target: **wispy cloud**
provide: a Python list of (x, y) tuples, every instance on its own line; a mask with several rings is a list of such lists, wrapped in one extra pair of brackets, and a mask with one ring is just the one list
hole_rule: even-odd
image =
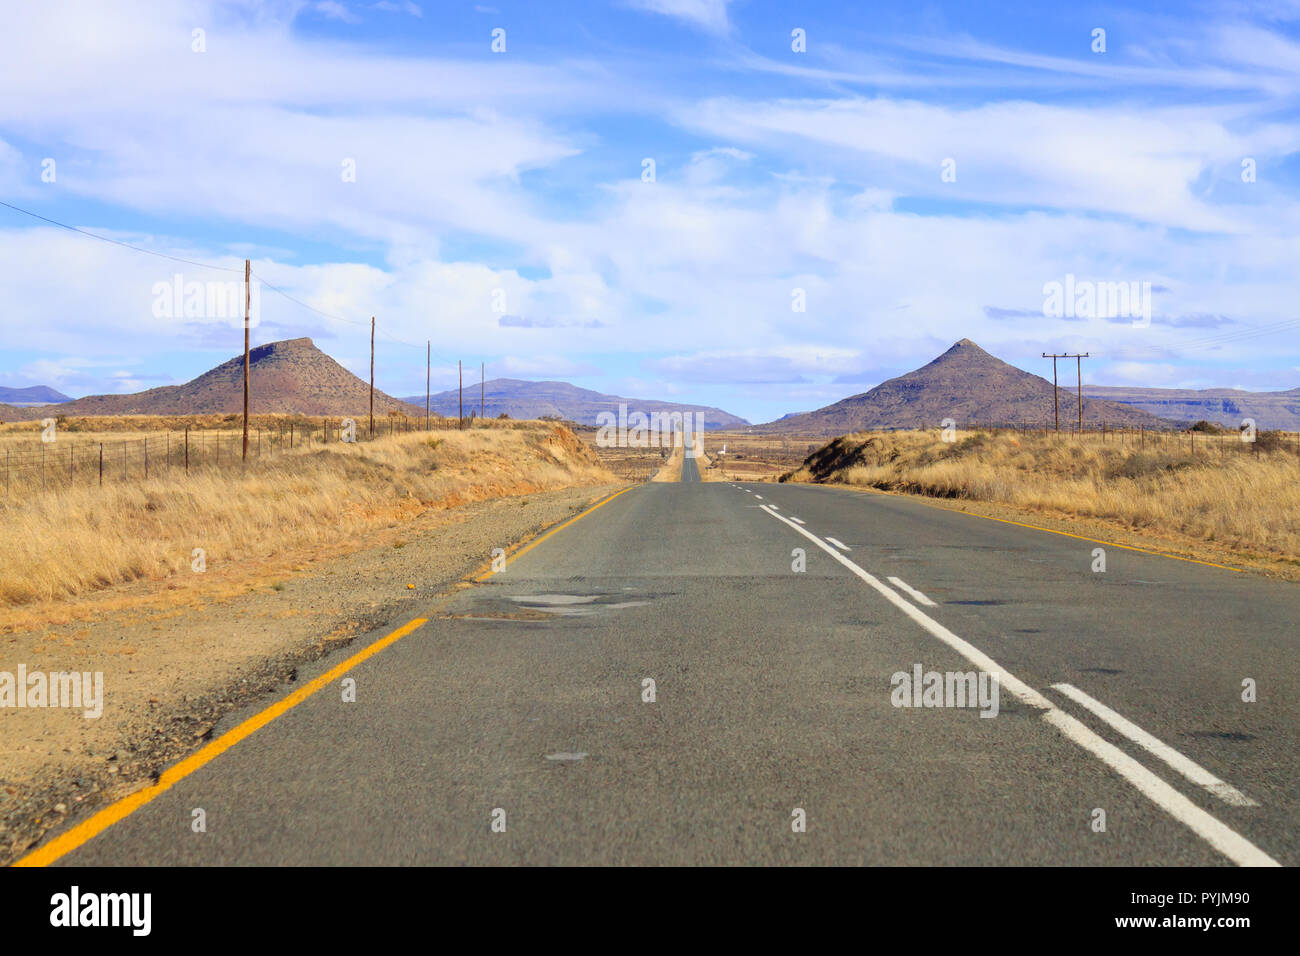
[(701, 29), (714, 33), (725, 33), (729, 28), (728, 13), (727, 9), (729, 0), (623, 0), (632, 8), (680, 19)]

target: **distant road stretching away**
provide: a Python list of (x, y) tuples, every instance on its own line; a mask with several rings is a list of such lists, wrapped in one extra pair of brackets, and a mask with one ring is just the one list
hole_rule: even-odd
[[(1300, 590), (1291, 584), (940, 509), (917, 500), (824, 487), (700, 482), (694, 459), (686, 459), (680, 484), (644, 484), (620, 493), (511, 558), (506, 568), (425, 612), (428, 619), (341, 673), (338, 656), (301, 675), (298, 692), (333, 668), (323, 686), (263, 725), (222, 738), (266, 704), (223, 720), (206, 763), (166, 773), (160, 793), (49, 846), (65, 864), (728, 864), (1293, 865), (1300, 862), (1300, 637)], [(891, 704), (891, 675), (923, 671), (999, 673), (1000, 711), (990, 720), (973, 708), (903, 708)], [(207, 834), (190, 831), (193, 809), (206, 811)], [(399, 620), (353, 646), (360, 649), (408, 622)], [(1242, 702), (1244, 679), (1257, 681), (1258, 702)], [(343, 702), (342, 678), (356, 680), (356, 702)], [(1096, 547), (1105, 547), (1107, 570), (1092, 571)], [(806, 813), (806, 832), (792, 832), (796, 808)]]

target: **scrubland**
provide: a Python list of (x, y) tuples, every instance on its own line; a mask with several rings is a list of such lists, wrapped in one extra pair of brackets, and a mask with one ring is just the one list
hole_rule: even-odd
[(817, 451), (781, 480), (828, 482), (949, 499), (1003, 504), (1024, 512), (1096, 520), (1134, 532), (1173, 536), (1201, 542), (1230, 554), (1264, 557), (1300, 568), (1300, 456), (1295, 451), (1294, 436), (1262, 432), (1254, 446), (1236, 440), (1210, 441), (1184, 434), (1139, 437), (1090, 434), (1083, 436), (981, 430), (944, 443), (937, 431), (855, 433), (834, 440)]
[[(463, 430), (445, 428), (392, 435), (358, 443), (328, 442), (297, 449), (293, 454), (250, 460), (246, 466), (194, 470), (159, 469), (147, 479), (76, 483), (43, 492), (29, 487), (0, 498), (0, 609), (75, 597), (123, 583), (143, 580), (160, 582), (205, 565), (260, 561), (340, 544), (377, 527), (389, 527), (423, 511), (508, 495), (517, 495), (615, 480), (586, 445), (563, 427), (541, 422), (491, 422)], [(112, 424), (98, 423), (94, 431), (113, 431)]]

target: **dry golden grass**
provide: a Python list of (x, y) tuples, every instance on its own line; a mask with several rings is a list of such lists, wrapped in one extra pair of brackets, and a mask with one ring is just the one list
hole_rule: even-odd
[(0, 497), (0, 608), (68, 598), (117, 584), (191, 573), (192, 550), (202, 547), (208, 567), (246, 560), (254, 561), (306, 547), (337, 544), (367, 530), (400, 521), (424, 510), (509, 494), (527, 493), (614, 480), (593, 454), (568, 429), (541, 423), (510, 422), (463, 430), (450, 429), (396, 435), (362, 443), (319, 445), (290, 455), (250, 462), (247, 469), (210, 469), (187, 475), (175, 469), (148, 480), (72, 485), (52, 491)]
[(1241, 444), (1205, 445), (1193, 455), (1188, 440), (1157, 444), (1148, 438), (1146, 448), (1091, 436), (1079, 439), (1002, 431), (973, 433), (954, 443), (941, 442), (937, 432), (860, 433), (834, 440), (789, 476), (790, 480), (826, 481), (941, 497), (1007, 504), (1021, 510), (1100, 519), (1136, 531), (1150, 530), (1181, 535), (1231, 550), (1300, 564), (1300, 458), (1289, 442), (1261, 435), (1259, 455), (1243, 452)]

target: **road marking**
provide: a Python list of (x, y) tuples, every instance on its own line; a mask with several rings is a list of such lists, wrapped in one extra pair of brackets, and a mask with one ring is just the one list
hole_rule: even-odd
[(834, 538), (829, 536), (825, 539), (838, 548), (844, 551), (850, 551), (851, 549), (846, 545)]
[(897, 587), (914, 598), (919, 603), (923, 605), (933, 607), (938, 605), (927, 596), (918, 590), (912, 587), (897, 577), (889, 576), (888, 580)]
[(805, 522), (797, 517), (791, 515), (789, 519), (800, 525), (806, 524)]
[(1253, 807), (1259, 804), (1173, 748), (1167, 745), (1110, 708), (1068, 683), (1058, 683), (1050, 686), (1082, 706), (1124, 736), (1133, 741), (1192, 781), (1230, 805), (1242, 807)]
[(1222, 854), (1241, 866), (1281, 866), (1277, 862), (1245, 838), (1215, 818), (1131, 757), (1100, 737), (1076, 719), (1058, 708), (1054, 708), (1042, 717), (1063, 733), (1066, 737), (1088, 750), (1121, 775), (1168, 814), (1191, 829)]
[(163, 772), (156, 783), (115, 802), (16, 862), (13, 866), (30, 867), (49, 865), (147, 804), (179, 782), (261, 728), (336, 680), (346, 672), (427, 623), (426, 618), (418, 618), (409, 622), (253, 716)]
[(762, 496), (754, 493), (754, 497), (759, 500), (762, 500)]
[(1043, 711), (1043, 718), (1067, 738), (1087, 750), (1120, 775), (1167, 813), (1186, 826), (1234, 863), (1244, 866), (1281, 866), (1277, 862), (1249, 841), (1194, 804), (1190, 800), (1136, 761), (1055, 705), (1044, 696), (1006, 671), (984, 653), (931, 618), (892, 589), (805, 529), (764, 507), (769, 515), (815, 543), (926, 630), (956, 651), (982, 671), (998, 675), (999, 685), (1025, 704)]
[[(634, 485), (614, 493), (519, 548), (515, 551), (506, 555), (507, 562), (519, 557), (526, 553), (560, 531), (565, 529), (584, 517), (607, 504), (619, 496), (640, 486)], [(491, 570), (489, 562), (489, 570), (473, 578), (477, 582), (483, 582), (498, 572)]]

